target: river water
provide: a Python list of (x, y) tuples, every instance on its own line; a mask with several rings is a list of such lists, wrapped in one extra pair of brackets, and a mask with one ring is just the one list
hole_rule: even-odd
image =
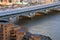
[[(46, 15), (42, 16), (34, 17), (33, 18), (26, 21), (20, 20), (20, 22), (18, 23), (15, 24), (18, 25), (24, 29), (32, 33), (33, 34), (39, 34), (51, 37), (52, 40), (60, 40), (60, 13), (57, 13), (53, 15)], [(25, 18), (24, 20), (26, 20)], [(17, 22), (16, 20), (15, 22)]]
[(24, 22), (20, 24), (21, 28), (23, 26), (27, 28), (28, 31), (34, 34), (40, 34), (51, 37), (52, 39), (53, 40), (60, 40), (60, 14), (55, 13), (57, 14), (55, 15), (50, 15), (39, 17), (33, 18), (29, 21), (27, 21), (27, 23)]
[[(22, 21), (19, 23), (17, 23), (19, 26), (25, 28), (25, 30), (26, 30), (32, 33), (33, 34), (39, 34), (51, 37), (52, 40), (60, 40), (60, 14), (56, 13), (55, 15), (48, 15), (36, 17), (31, 19), (27, 21), (26, 22)], [(15, 20), (14, 19), (14, 21), (15, 21)], [(17, 22), (17, 21), (16, 20), (16, 22)]]

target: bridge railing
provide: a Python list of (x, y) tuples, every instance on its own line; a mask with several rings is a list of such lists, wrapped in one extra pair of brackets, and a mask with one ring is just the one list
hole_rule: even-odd
[(45, 5), (46, 4), (42, 5), (38, 5), (26, 7), (13, 9), (12, 10), (10, 9), (5, 10), (1, 11), (0, 12), (0, 16), (10, 15), (20, 13), (21, 15), (21, 12), (25, 12), (35, 10), (40, 9), (49, 8), (53, 7), (60, 6), (60, 2), (54, 2), (56, 3)]

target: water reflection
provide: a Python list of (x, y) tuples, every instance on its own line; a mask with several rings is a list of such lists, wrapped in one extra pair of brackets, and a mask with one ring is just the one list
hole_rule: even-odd
[(60, 38), (59, 39), (60, 35), (60, 30), (59, 32), (60, 28), (60, 14), (56, 13), (55, 15), (51, 15), (39, 16), (33, 18), (29, 20), (25, 21), (22, 22), (22, 21), (19, 23), (17, 23), (21, 26), (26, 27), (28, 31), (34, 34), (35, 33), (36, 34), (40, 34), (44, 35), (49, 36), (54, 40), (59, 40)]

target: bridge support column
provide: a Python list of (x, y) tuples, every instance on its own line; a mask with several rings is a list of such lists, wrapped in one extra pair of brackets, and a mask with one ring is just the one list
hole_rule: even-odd
[(9, 21), (13, 23), (16, 23), (16, 16), (9, 16)]
[(13, 17), (9, 17), (10, 22), (14, 22)]

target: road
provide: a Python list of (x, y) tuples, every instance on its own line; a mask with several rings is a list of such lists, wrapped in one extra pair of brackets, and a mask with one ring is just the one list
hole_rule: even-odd
[(5, 10), (5, 9), (0, 11), (0, 16), (5, 16), (10, 15), (14, 15), (18, 14), (17, 17), (20, 13), (20, 15), (24, 12), (28, 12), (34, 10), (41, 9), (39, 10), (48, 9), (59, 6), (60, 5), (60, 1), (58, 2), (56, 2), (51, 4), (47, 4), (39, 5), (41, 4), (32, 6), (20, 8), (9, 9)]

